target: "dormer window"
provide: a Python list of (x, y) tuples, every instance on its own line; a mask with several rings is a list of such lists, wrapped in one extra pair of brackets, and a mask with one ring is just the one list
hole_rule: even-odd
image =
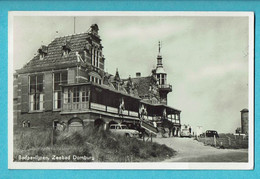
[(71, 50), (63, 47), (63, 51), (62, 56), (67, 57), (69, 54)]
[(97, 24), (92, 24), (94, 25), (91, 25), (90, 29), (91, 27), (91, 33), (95, 35), (99, 35), (98, 34), (99, 29)]
[(46, 54), (45, 53), (41, 53), (43, 54), (40, 54), (40, 60), (43, 60)]
[(71, 50), (70, 46), (70, 42), (66, 41), (65, 45), (62, 46), (62, 56), (67, 57), (69, 54)]
[(42, 45), (41, 48), (38, 49), (39, 57), (40, 55), (40, 60), (43, 60), (44, 58), (47, 54), (48, 49), (47, 46)]

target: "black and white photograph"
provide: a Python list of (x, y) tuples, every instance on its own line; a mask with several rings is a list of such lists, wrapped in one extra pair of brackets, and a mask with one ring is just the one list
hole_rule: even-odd
[(16, 169), (167, 169), (253, 169), (254, 159), (254, 30), (254, 14), (250, 12), (97, 12), (43, 12), (24, 12), (15, 11), (9, 12), (8, 35), (8, 92), (8, 117), (8, 152), (9, 168)]

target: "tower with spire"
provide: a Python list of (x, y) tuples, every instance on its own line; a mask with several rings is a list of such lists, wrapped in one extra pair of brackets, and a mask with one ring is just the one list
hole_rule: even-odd
[(158, 47), (159, 47), (157, 59), (156, 74), (157, 83), (159, 86), (160, 102), (167, 105), (167, 96), (169, 92), (172, 92), (172, 87), (171, 85), (167, 83), (167, 74), (164, 69), (163, 67), (161, 51), (162, 45), (163, 44), (159, 41)]

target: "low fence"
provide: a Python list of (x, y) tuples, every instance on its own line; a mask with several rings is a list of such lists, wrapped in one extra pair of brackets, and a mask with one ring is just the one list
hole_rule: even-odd
[(209, 145), (220, 148), (241, 149), (245, 149), (248, 148), (248, 138), (249, 137), (240, 135), (242, 136), (236, 135), (238, 136), (231, 134), (220, 134), (219, 137), (199, 137), (195, 138), (200, 142), (202, 142), (206, 145)]

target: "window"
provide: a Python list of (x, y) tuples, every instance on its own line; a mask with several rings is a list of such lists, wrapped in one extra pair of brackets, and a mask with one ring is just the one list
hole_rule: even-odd
[(160, 86), (160, 74), (157, 74), (157, 81)]
[(37, 75), (33, 75), (29, 77), (29, 89), (30, 87), (29, 91), (30, 95), (29, 94), (30, 111), (43, 110), (43, 74), (39, 74)]
[(27, 127), (30, 128), (31, 127), (31, 123), (28, 119), (28, 121), (23, 121), (22, 126), (23, 128)]
[(63, 108), (63, 109), (68, 110), (83, 109), (88, 108), (89, 94), (89, 89), (85, 86), (81, 86), (83, 87), (76, 86), (78, 87), (65, 87), (64, 90), (64, 96), (63, 101), (64, 99)]
[(45, 56), (45, 53), (41, 53), (40, 56), (40, 60), (43, 60)]
[(127, 126), (121, 126), (122, 129), (127, 129)]
[(86, 86), (82, 87), (82, 102), (87, 102), (88, 100), (88, 91), (86, 87), (84, 87)]
[(89, 76), (89, 81), (99, 84), (102, 84), (102, 80), (100, 78), (92, 76)]
[(71, 102), (71, 94), (72, 92), (70, 88), (65, 88), (64, 91), (64, 103), (67, 104)]
[(91, 64), (96, 67), (99, 67), (99, 60), (101, 53), (98, 49), (93, 47), (91, 51), (92, 55), (91, 56)]
[(97, 51), (96, 56), (96, 67), (99, 67), (99, 51)]
[(74, 103), (79, 102), (79, 98), (80, 100), (79, 95), (80, 91), (79, 87), (73, 87), (73, 101)]
[(70, 42), (66, 41), (66, 44), (62, 46), (62, 52), (63, 50), (62, 55), (65, 57), (67, 57), (69, 54), (71, 50), (70, 46)]
[(92, 52), (91, 64), (94, 65), (94, 49), (93, 47), (91, 52)]
[(62, 56), (63, 55), (65, 57), (67, 57), (69, 54), (70, 50), (68, 49), (64, 49), (63, 52)]
[(62, 93), (61, 88), (61, 84), (67, 84), (67, 71), (64, 72), (54, 73), (53, 82), (54, 87), (53, 88), (54, 93), (53, 96), (53, 108), (56, 109), (60, 109), (61, 107), (61, 97)]
[(165, 75), (164, 74), (162, 75), (161, 84), (164, 85), (165, 83)]

